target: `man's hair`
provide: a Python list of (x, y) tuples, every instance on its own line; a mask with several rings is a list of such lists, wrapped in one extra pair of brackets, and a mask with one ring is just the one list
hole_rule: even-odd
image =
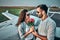
[(47, 13), (48, 7), (44, 4), (40, 4), (42, 5), (39, 5), (35, 8), (38, 8), (39, 7)]

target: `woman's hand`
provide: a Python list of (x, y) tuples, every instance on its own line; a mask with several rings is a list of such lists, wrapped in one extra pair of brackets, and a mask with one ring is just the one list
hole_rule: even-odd
[(29, 31), (29, 33), (33, 32), (34, 30), (34, 26), (32, 26)]
[(34, 26), (32, 26), (29, 31), (24, 34), (24, 37), (28, 36), (28, 35), (34, 31)]

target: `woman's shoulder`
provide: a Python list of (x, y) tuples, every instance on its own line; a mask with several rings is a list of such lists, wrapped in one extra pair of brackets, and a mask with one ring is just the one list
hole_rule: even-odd
[(18, 27), (22, 25), (23, 23), (24, 22), (20, 23)]
[(22, 22), (22, 23), (18, 25), (22, 27), (25, 25), (25, 22)]

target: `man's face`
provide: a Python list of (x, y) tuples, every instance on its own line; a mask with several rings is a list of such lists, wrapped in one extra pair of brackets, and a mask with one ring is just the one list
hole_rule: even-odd
[(37, 14), (39, 18), (42, 18), (43, 17), (42, 12), (42, 8), (41, 10), (38, 6), (37, 10)]

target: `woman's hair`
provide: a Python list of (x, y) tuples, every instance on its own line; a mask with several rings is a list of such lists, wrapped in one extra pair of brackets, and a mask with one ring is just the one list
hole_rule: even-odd
[(16, 25), (16, 26), (20, 26), (18, 25), (23, 22), (24, 21), (25, 21), (26, 16), (26, 12), (28, 12), (28, 10), (27, 9), (23, 9), (20, 14), (18, 20), (18, 21)]

